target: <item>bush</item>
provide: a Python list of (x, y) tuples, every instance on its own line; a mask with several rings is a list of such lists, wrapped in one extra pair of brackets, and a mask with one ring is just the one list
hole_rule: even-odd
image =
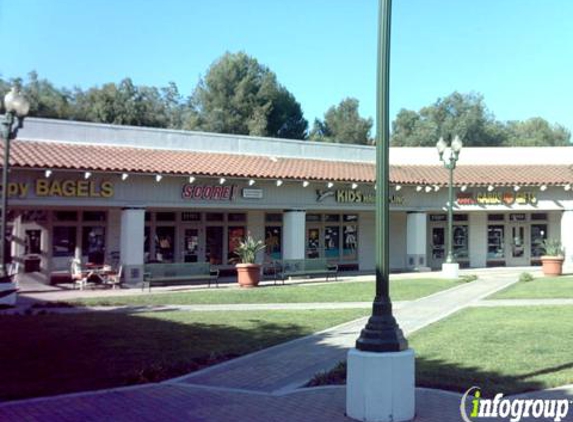
[(519, 278), (519, 282), (528, 282), (533, 281), (534, 278), (533, 277), (530, 273), (526, 272), (524, 272), (520, 274)]
[(468, 274), (466, 275), (462, 275), (459, 277), (461, 281), (468, 283), (474, 281), (478, 279), (478, 276), (474, 274)]

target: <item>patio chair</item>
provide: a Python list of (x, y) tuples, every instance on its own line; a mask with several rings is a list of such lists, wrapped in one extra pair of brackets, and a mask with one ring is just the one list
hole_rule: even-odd
[(71, 260), (70, 273), (73, 283), (73, 289), (79, 288), (77, 289), (82, 290), (87, 286), (87, 279), (88, 277), (86, 273), (82, 270), (81, 265), (81, 261), (77, 258)]
[(111, 286), (113, 290), (114, 289), (122, 287), (121, 286), (121, 281), (123, 269), (123, 265), (120, 265), (117, 272), (115, 273), (111, 273), (107, 275), (105, 280), (105, 284)]

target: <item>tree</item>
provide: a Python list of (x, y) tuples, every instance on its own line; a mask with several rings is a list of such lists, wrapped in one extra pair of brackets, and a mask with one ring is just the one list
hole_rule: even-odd
[(301, 107), (292, 94), (277, 82), (276, 75), (266, 67), (262, 65), (255, 59), (242, 52), (234, 54), (228, 52), (211, 65), (205, 77), (201, 79), (192, 96), (190, 103), (191, 109), (184, 124), (187, 129), (224, 133), (305, 139), (308, 124), (303, 116)]
[(539, 117), (535, 117), (524, 121), (511, 121), (507, 123), (508, 134), (507, 145), (512, 146), (570, 146), (571, 132), (559, 124), (551, 125), (544, 119)]
[(504, 142), (503, 133), (499, 129), (493, 116), (487, 109), (483, 101), (483, 97), (478, 94), (462, 94), (455, 92), (447, 97), (438, 99), (433, 105), (423, 108), (418, 112), (402, 109), (393, 123), (393, 131), (391, 139), (392, 144), (396, 146), (433, 146), (441, 136), (448, 141), (458, 134), (463, 140), (465, 145), (472, 146), (495, 146), (500, 145)]
[(434, 146), (439, 138), (443, 137), (447, 140), (452, 139), (456, 134), (460, 136), (466, 146), (546, 146), (569, 145), (570, 132), (562, 126), (558, 125), (551, 126), (547, 121), (541, 118), (534, 118), (524, 121), (501, 122), (495, 119), (492, 113), (488, 111), (481, 95), (473, 93), (469, 94), (462, 94), (455, 92), (447, 97), (438, 100), (432, 105), (422, 108), (419, 112), (403, 109), (398, 114), (393, 124), (393, 131), (391, 137), (391, 143), (395, 146)]
[(310, 139), (318, 141), (340, 143), (363, 144), (369, 144), (369, 136), (373, 123), (372, 118), (362, 118), (359, 114), (359, 101), (354, 98), (346, 98), (341, 101), (338, 106), (330, 107), (324, 115), (324, 121), (316, 119), (311, 132)]

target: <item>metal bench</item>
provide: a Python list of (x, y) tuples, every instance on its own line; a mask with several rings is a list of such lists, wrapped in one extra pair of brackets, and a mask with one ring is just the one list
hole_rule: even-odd
[(161, 286), (185, 284), (195, 281), (208, 281), (209, 288), (213, 280), (218, 288), (219, 269), (212, 270), (209, 263), (156, 263), (144, 265), (144, 274), (142, 288), (143, 291), (146, 286), (150, 291), (152, 286)]
[(337, 280), (338, 268), (338, 264), (329, 264), (327, 259), (322, 259), (290, 259), (279, 261), (277, 261), (277, 268), (276, 270), (275, 285), (278, 278), (282, 281), (284, 285), (285, 278), (301, 276), (320, 276), (318, 275), (326, 276), (327, 282), (330, 276), (334, 275), (336, 281)]

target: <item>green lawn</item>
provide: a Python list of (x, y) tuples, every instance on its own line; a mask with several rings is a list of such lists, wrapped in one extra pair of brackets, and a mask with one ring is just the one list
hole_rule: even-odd
[[(282, 286), (267, 286), (254, 289), (217, 289), (171, 293), (165, 293), (84, 299), (73, 302), (85, 305), (157, 305), (170, 304), (174, 305), (187, 304), (227, 304), (250, 303), (295, 303), (318, 302), (365, 302), (372, 301), (375, 293), (375, 286), (373, 281), (367, 282), (336, 283), (309, 285), (302, 285), (294, 284)], [(462, 281), (425, 278), (418, 279), (396, 280), (391, 281), (391, 296), (394, 301), (413, 300), (458, 285)]]
[(73, 315), (55, 314), (31, 316), (0, 316), (0, 331), (4, 340), (0, 344), (0, 400), (6, 400), (90, 390), (160, 380), (184, 374), (210, 364), (309, 334), (368, 314), (368, 310), (301, 310), (293, 311), (237, 312), (159, 312), (140, 314), (87, 313)]
[(487, 299), (540, 299), (573, 298), (573, 277), (541, 277), (529, 282), (519, 282), (500, 292)]
[[(573, 362), (571, 358), (573, 346), (573, 307), (561, 306), (531, 307), (503, 307), (466, 309), (444, 320), (434, 324), (410, 336), (409, 341), (416, 354), (416, 383), (420, 386), (464, 392), (472, 386), (480, 386), (484, 395), (492, 396), (499, 392), (509, 394), (542, 389), (573, 383)], [(314, 379), (320, 384), (345, 382), (345, 366), (338, 366), (327, 375), (323, 374)]]

